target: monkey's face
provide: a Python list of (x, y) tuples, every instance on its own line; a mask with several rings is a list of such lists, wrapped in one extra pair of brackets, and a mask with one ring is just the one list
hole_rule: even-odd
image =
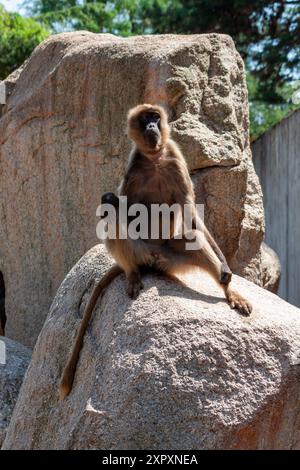
[(141, 113), (139, 117), (139, 122), (140, 130), (147, 146), (151, 148), (156, 149), (159, 144), (160, 144), (161, 136), (160, 124), (161, 118), (160, 114), (154, 110), (148, 110)]
[(140, 151), (146, 155), (151, 157), (161, 151), (166, 144), (169, 138), (169, 128), (167, 115), (163, 108), (157, 105), (143, 104), (135, 107), (129, 111), (128, 116), (127, 128), (128, 136), (133, 140)]

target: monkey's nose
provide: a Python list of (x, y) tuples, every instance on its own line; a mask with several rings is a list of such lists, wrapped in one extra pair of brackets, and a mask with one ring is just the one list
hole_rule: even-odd
[(147, 130), (150, 131), (156, 131), (157, 127), (155, 123), (149, 123), (147, 126)]

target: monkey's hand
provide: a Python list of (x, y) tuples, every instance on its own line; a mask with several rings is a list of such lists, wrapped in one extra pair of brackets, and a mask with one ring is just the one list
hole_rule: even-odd
[[(101, 205), (110, 205), (116, 209), (117, 212), (119, 208), (119, 199), (115, 194), (111, 192), (106, 192), (108, 193), (104, 193), (101, 198)], [(101, 219), (105, 218), (108, 214), (108, 213), (107, 209), (101, 217)]]
[(119, 205), (119, 199), (114, 193), (110, 192), (107, 192), (103, 194), (101, 200), (101, 204), (109, 204), (113, 206), (117, 209), (118, 209)]

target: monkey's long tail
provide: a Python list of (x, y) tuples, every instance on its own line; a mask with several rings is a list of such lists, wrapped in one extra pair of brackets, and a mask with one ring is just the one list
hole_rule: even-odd
[(95, 306), (99, 297), (102, 296), (105, 290), (116, 277), (124, 271), (117, 265), (113, 265), (111, 269), (103, 276), (94, 288), (85, 310), (80, 326), (76, 335), (74, 345), (69, 359), (63, 371), (63, 372), (59, 387), (59, 396), (62, 401), (71, 391), (75, 375), (77, 363), (78, 363), (79, 357), (83, 342), (84, 335), (92, 315)]

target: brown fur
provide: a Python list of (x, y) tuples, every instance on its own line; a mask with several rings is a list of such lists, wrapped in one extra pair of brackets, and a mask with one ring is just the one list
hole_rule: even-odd
[[(236, 308), (245, 315), (249, 315), (252, 308), (248, 301), (230, 288), (231, 273), (225, 258), (217, 244), (202, 222), (197, 219), (194, 191), (185, 160), (175, 142), (170, 139), (170, 132), (165, 111), (159, 106), (144, 104), (133, 108), (128, 115), (128, 135), (134, 142), (134, 146), (129, 158), (128, 168), (119, 189), (119, 196), (128, 196), (128, 206), (135, 203), (141, 203), (150, 208), (152, 204), (161, 204), (166, 203), (170, 205), (177, 203), (181, 205), (188, 204), (194, 204), (192, 236), (202, 239), (202, 250), (190, 251), (185, 251), (185, 243), (191, 239), (174, 239), (173, 224), (169, 240), (153, 240), (111, 239), (106, 241), (107, 248), (116, 261), (119, 268), (116, 273), (124, 271), (127, 283), (127, 292), (130, 297), (136, 298), (143, 287), (140, 271), (144, 267), (151, 268), (171, 276), (175, 275), (197, 267), (207, 270), (218, 283), (223, 287), (225, 295), (231, 307)], [(64, 372), (60, 388), (60, 394), (62, 398), (70, 392), (81, 347), (84, 333), (90, 318), (98, 297), (115, 276), (109, 272), (105, 281), (101, 281), (93, 293), (75, 341), (72, 355)], [(155, 148), (149, 146), (143, 138), (139, 123), (139, 116), (146, 111), (160, 113), (160, 136)], [(196, 221), (203, 226), (203, 230), (197, 230)]]
[(122, 271), (118, 265), (114, 265), (100, 280), (93, 289), (91, 296), (85, 309), (83, 317), (78, 331), (75, 338), (73, 348), (69, 359), (64, 369), (60, 383), (59, 390), (60, 399), (62, 399), (70, 393), (73, 383), (77, 364), (82, 346), (84, 335), (89, 322), (98, 299), (103, 294), (105, 290), (111, 283)]
[[(165, 146), (168, 141), (169, 137), (169, 129), (167, 115), (165, 111), (162, 107), (147, 104), (143, 104), (137, 106), (129, 111), (127, 118), (127, 133), (130, 139), (135, 143), (137, 147), (142, 153), (147, 154), (154, 154), (161, 150)], [(138, 120), (141, 113), (146, 111), (155, 111), (159, 113), (161, 117), (161, 137), (159, 142), (156, 148), (149, 148), (145, 143), (141, 135), (139, 124)]]

